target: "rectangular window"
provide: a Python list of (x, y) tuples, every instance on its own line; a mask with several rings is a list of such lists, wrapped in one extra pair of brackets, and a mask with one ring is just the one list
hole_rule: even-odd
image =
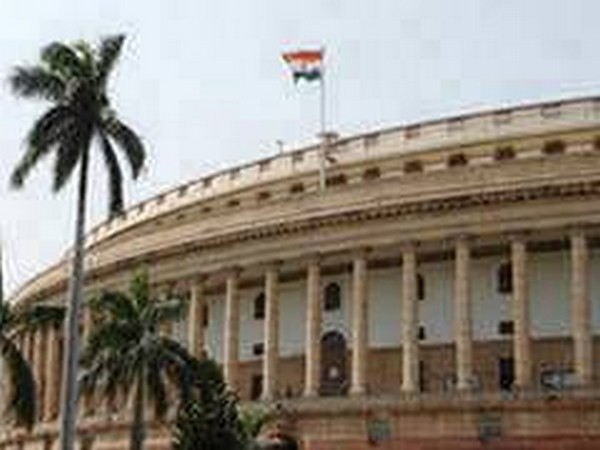
[(258, 320), (262, 320), (265, 318), (266, 310), (266, 299), (264, 293), (260, 292), (254, 300), (253, 311), (253, 315), (254, 319)]
[(204, 328), (207, 328), (209, 325), (209, 308), (207, 304), (204, 304), (202, 310), (202, 324)]
[(513, 386), (515, 374), (514, 371), (514, 358), (498, 358), (498, 381), (500, 390), (505, 391), (511, 391)]
[(514, 324), (512, 320), (507, 320), (505, 321), (500, 321), (498, 324), (498, 334), (503, 335), (513, 335), (514, 333)]
[(251, 380), (251, 386), (250, 399), (254, 401), (259, 400), (262, 394), (262, 390), (263, 378), (262, 374), (253, 374)]
[(512, 293), (513, 289), (512, 270), (512, 265), (509, 263), (501, 263), (497, 270), (497, 293), (508, 294)]
[(426, 294), (426, 288), (425, 279), (423, 275), (419, 273), (417, 276), (416, 280), (417, 284), (417, 298), (420, 302), (421, 301), (425, 300)]
[(427, 388), (426, 375), (426, 367), (425, 362), (421, 360), (420, 362), (419, 360), (419, 386), (420, 392), (425, 392)]
[(264, 345), (261, 341), (261, 343), (255, 343), (253, 346), (252, 351), (254, 356), (260, 356), (264, 354)]

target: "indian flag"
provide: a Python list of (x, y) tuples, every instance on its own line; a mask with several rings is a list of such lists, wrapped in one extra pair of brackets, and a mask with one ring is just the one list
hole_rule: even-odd
[(284, 60), (289, 66), (292, 72), (294, 82), (297, 82), (302, 79), (309, 81), (320, 80), (323, 75), (323, 58), (324, 54), (323, 50), (300, 50), (302, 51), (287, 52), (282, 55)]

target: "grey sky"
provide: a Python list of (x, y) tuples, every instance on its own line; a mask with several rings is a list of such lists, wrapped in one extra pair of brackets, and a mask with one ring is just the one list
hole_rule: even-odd
[[(5, 78), (14, 64), (36, 61), (40, 47), (54, 40), (94, 39), (107, 33), (126, 32), (129, 37), (113, 86), (116, 104), (124, 119), (141, 131), (150, 151), (149, 170), (138, 184), (127, 186), (129, 202), (145, 198), (161, 190), (213, 170), (276, 152), (275, 140), (281, 139), (289, 145), (311, 141), (318, 126), (318, 99), (315, 85), (294, 86), (280, 58), (282, 49), (326, 45), (327, 53), (329, 123), (343, 134), (482, 108), (599, 93), (600, 79), (600, 2), (589, 0), (313, 0), (296, 1), (274, 0), (177, 0), (165, 1), (143, 0), (0, 0), (0, 77)], [(8, 174), (22, 151), (21, 143), (28, 126), (45, 105), (28, 104), (12, 98), (5, 84), (0, 88), (0, 231), (6, 247), (6, 279), (10, 291), (61, 256), (73, 237), (73, 189), (54, 197), (50, 192), (50, 159), (19, 193), (8, 190)], [(103, 218), (106, 208), (105, 179), (96, 175), (89, 226)]]

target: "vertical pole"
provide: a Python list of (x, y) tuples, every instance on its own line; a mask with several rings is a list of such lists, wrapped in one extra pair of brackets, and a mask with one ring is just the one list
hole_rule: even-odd
[(85, 230), (85, 216), (87, 189), (88, 153), (87, 149), (83, 152), (80, 169), (80, 176), (77, 197), (77, 205), (74, 247), (72, 261), (72, 271), (69, 283), (69, 297), (65, 322), (64, 343), (63, 374), (61, 396), (59, 446), (60, 450), (74, 450), (77, 437), (77, 406), (78, 388), (77, 379), (80, 350), (80, 337), (79, 330), (80, 312), (83, 295), (84, 274)]
[(326, 103), (325, 80), (325, 68), (324, 61), (325, 51), (323, 47), (322, 52), (321, 74), (320, 81), (320, 139), (321, 139), (319, 152), (319, 183), (321, 191), (324, 191), (326, 186), (326, 177), (325, 170), (327, 147), (328, 143), (327, 138), (328, 140), (326, 129)]

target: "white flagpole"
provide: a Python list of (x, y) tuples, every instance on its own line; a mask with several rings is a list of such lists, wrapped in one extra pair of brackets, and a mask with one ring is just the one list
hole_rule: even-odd
[(319, 162), (319, 182), (320, 190), (324, 191), (326, 187), (326, 176), (325, 169), (327, 148), (327, 144), (326, 115), (325, 73), (325, 48), (321, 48), (322, 55), (320, 85), (320, 137)]

